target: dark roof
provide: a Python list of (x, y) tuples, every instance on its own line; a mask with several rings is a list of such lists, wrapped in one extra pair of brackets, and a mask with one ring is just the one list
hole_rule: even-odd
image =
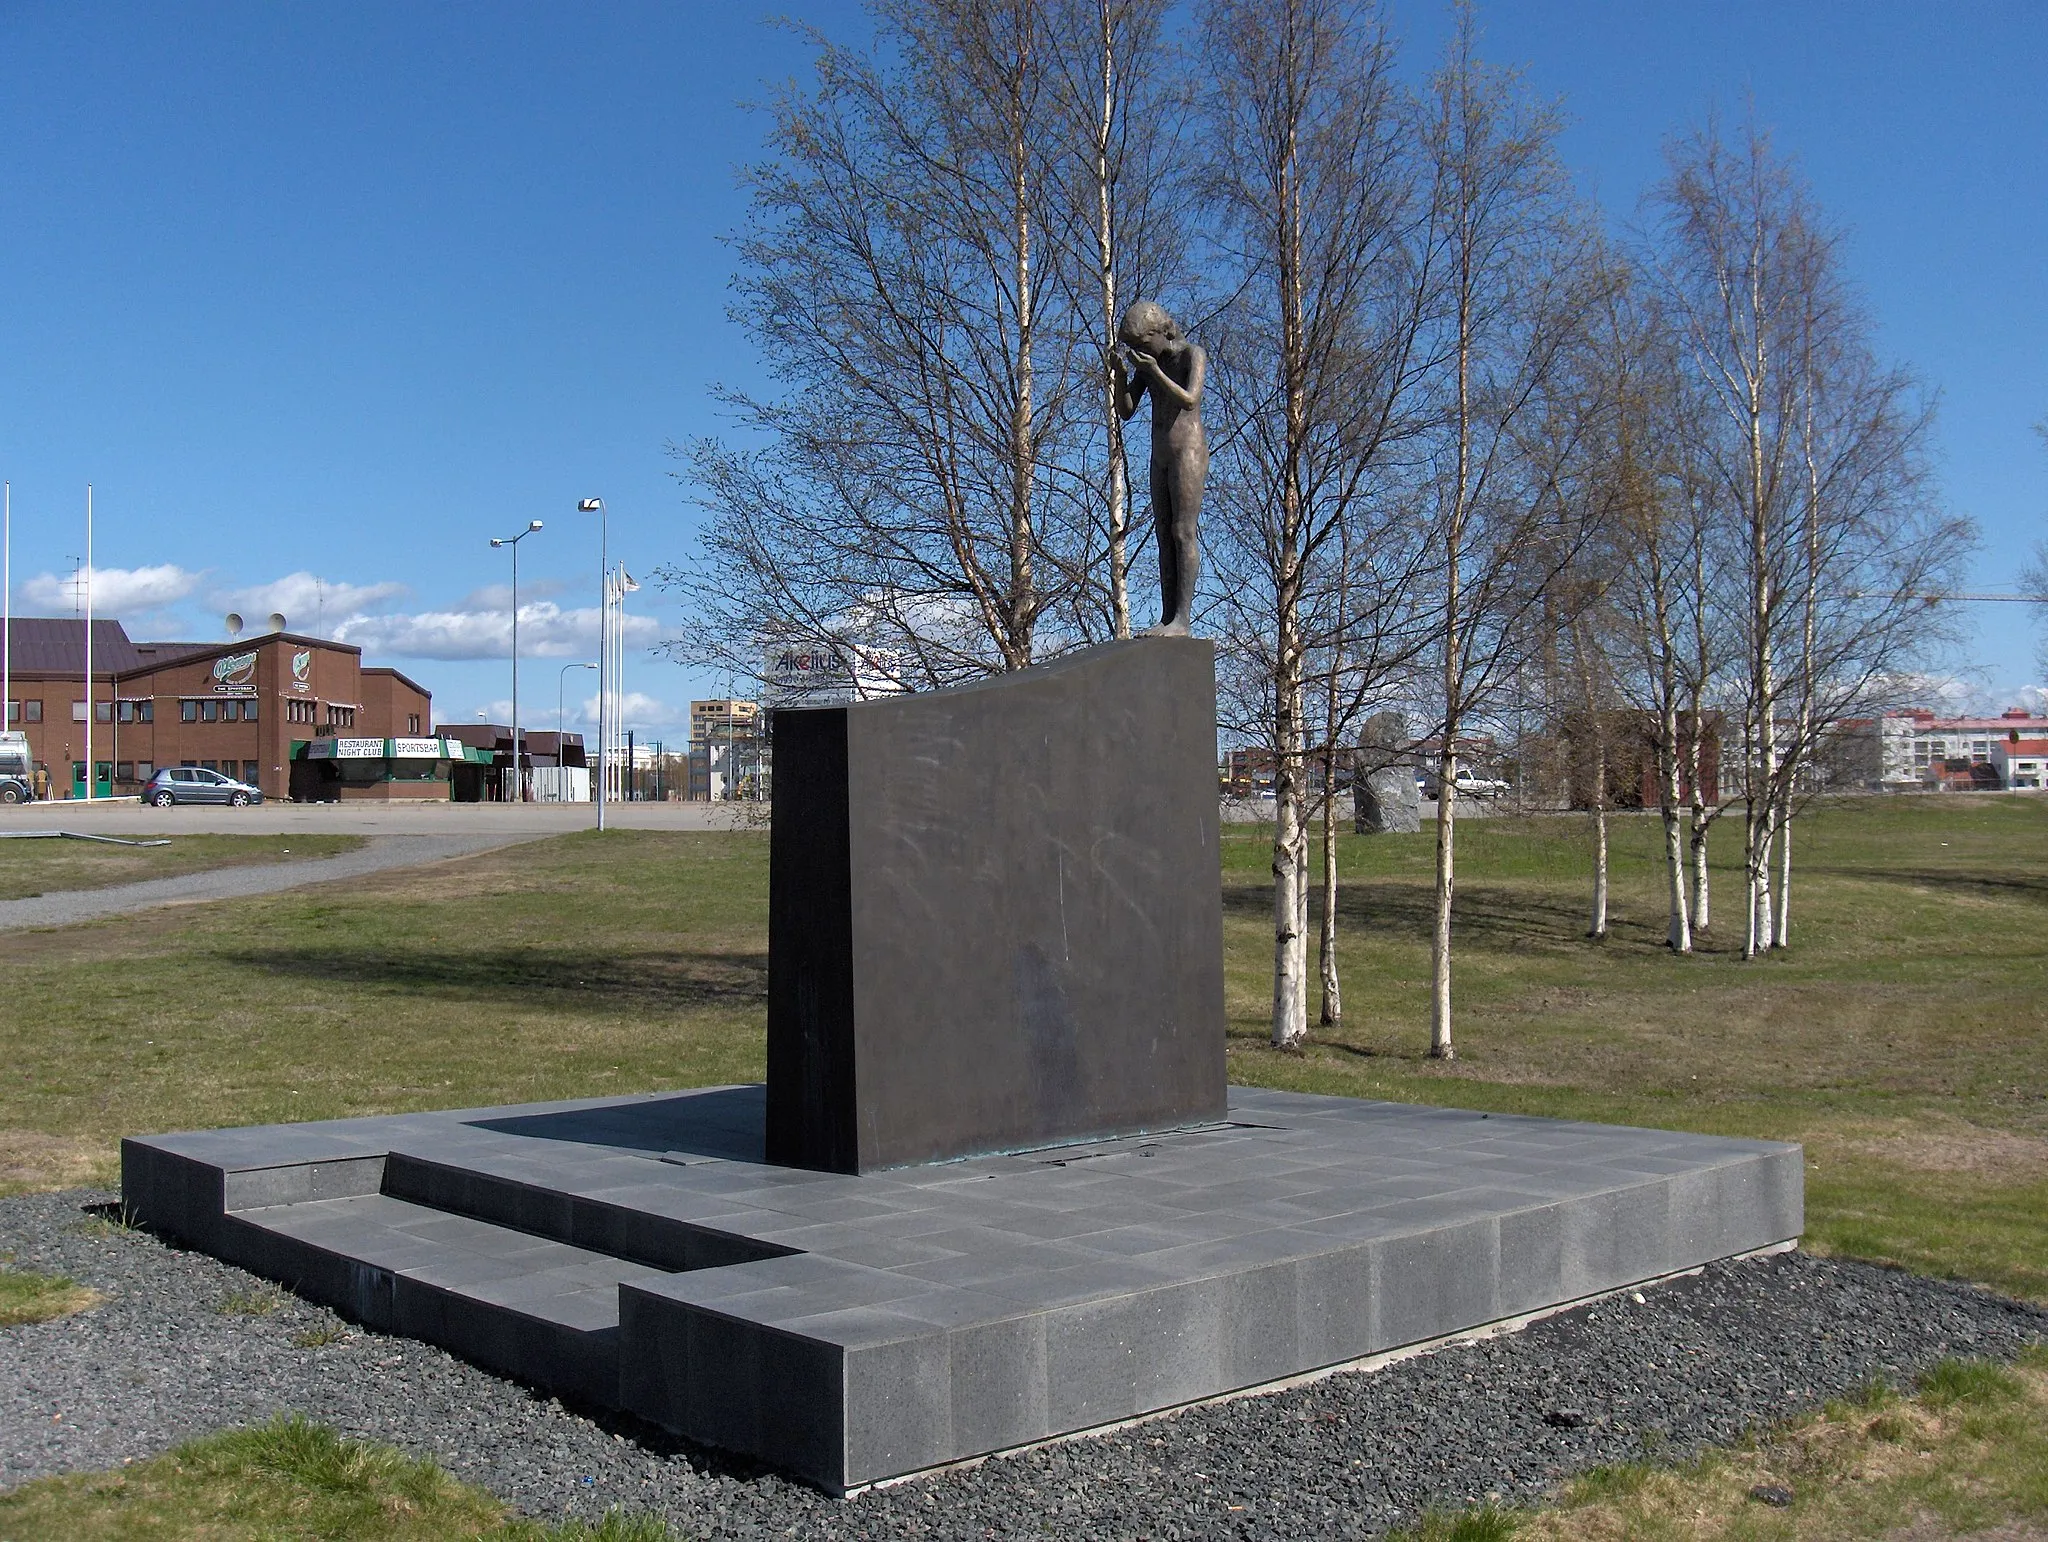
[[(126, 675), (158, 669), (188, 660), (243, 651), (278, 640), (361, 654), (359, 646), (297, 634), (264, 632), (220, 642), (133, 642), (117, 620), (95, 618), (93, 625), (94, 673), (98, 677)], [(12, 617), (9, 624), (10, 670), (23, 675), (79, 676), (84, 668), (82, 618)]]
[(372, 674), (393, 676), (408, 687), (431, 699), (432, 692), (397, 669), (387, 666), (365, 666), (360, 669), (360, 673), (366, 675)]
[[(202, 643), (144, 643), (134, 645), (137, 656), (135, 663), (125, 667), (123, 672), (156, 669), (198, 658), (249, 651), (276, 641), (310, 645), (360, 655), (362, 650), (358, 646), (294, 633), (266, 631), (246, 634), (230, 640)], [(153, 648), (159, 651), (153, 653), (143, 652)]]
[(152, 642), (134, 643), (137, 660), (136, 669), (161, 668), (190, 657), (206, 654), (217, 649), (220, 645), (202, 642)]
[[(85, 630), (82, 618), (11, 617), (7, 629), (9, 670), (17, 674), (81, 675), (83, 671)], [(93, 623), (93, 667), (96, 675), (115, 674), (135, 667), (137, 660), (134, 646), (119, 621), (96, 618)]]
[(490, 749), (500, 742), (510, 745), (511, 729), (509, 725), (486, 723), (445, 723), (435, 725), (433, 732), (435, 736), (454, 739), (480, 749)]

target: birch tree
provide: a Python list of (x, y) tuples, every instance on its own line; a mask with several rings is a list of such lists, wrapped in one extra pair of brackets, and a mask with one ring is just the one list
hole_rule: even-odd
[(1275, 760), (1273, 1043), (1293, 1046), (1307, 1034), (1309, 664), (1318, 613), (1330, 625), (1329, 601), (1345, 568), (1345, 532), (1368, 513), (1384, 448), (1402, 432), (1401, 417), (1416, 373), (1417, 276), (1411, 238), (1416, 216), (1389, 40), (1378, 12), (1353, 0), (1212, 0), (1201, 15), (1210, 157), (1205, 183), (1214, 213), (1220, 282), (1231, 300), (1218, 316), (1211, 389), (1224, 418), (1211, 483), (1213, 563), (1225, 637), (1239, 670), (1262, 683), (1268, 708), (1263, 726)]
[(1945, 516), (1928, 496), (1924, 449), (1932, 418), (1904, 372), (1878, 365), (1868, 343), (1868, 327), (1842, 279), (1839, 246), (1804, 184), (1753, 121), (1732, 147), (1711, 123), (1667, 150), (1671, 173), (1657, 194), (1665, 216), (1664, 274), (1708, 414), (1698, 421), (1700, 455), (1712, 485), (1703, 496), (1724, 501), (1731, 514), (1725, 550), (1696, 558), (1702, 573), (1716, 557), (1739, 580), (1744, 768), (1745, 959), (1787, 942), (1783, 911), (1790, 874), (1789, 827), (1796, 796), (1824, 731), (1868, 703), (1874, 681), (1905, 666), (1937, 633), (1928, 595), (1940, 593), (1971, 538), (1968, 523)]
[(1529, 433), (1549, 402), (1574, 318), (1584, 301), (1584, 242), (1573, 223), (1555, 150), (1557, 115), (1525, 98), (1514, 75), (1482, 65), (1476, 53), (1476, 24), (1469, 8), (1461, 8), (1444, 60), (1432, 79), (1422, 138), (1430, 164), (1432, 240), (1441, 286), (1436, 314), (1450, 383), (1438, 457), (1435, 529), (1440, 561), (1438, 650), (1441, 689), (1430, 1037), (1431, 1057), (1453, 1059), (1451, 962), (1455, 875), (1456, 770), (1461, 736), (1513, 670), (1521, 617), (1555, 575), (1533, 570), (1542, 543), (1550, 463), (1575, 452), (1567, 413), (1560, 418), (1564, 439)]
[(698, 617), (684, 646), (696, 659), (754, 672), (764, 636), (840, 648), (855, 639), (875, 656), (901, 660), (906, 684), (934, 684), (1031, 663), (1041, 621), (1085, 570), (1086, 533), (1048, 493), (1053, 471), (1070, 453), (1074, 334), (1047, 254), (1056, 194), (1050, 162), (1060, 141), (1045, 10), (1039, 0), (896, 0), (876, 10), (881, 36), (871, 53), (819, 38), (816, 86), (786, 89), (769, 101), (769, 156), (749, 171), (750, 214), (738, 238), (737, 317), (763, 353), (773, 394), (725, 393), (747, 443), (700, 442), (687, 449), (708, 515), (698, 561), (666, 572)]
[(1684, 636), (1686, 609), (1698, 598), (1688, 589), (1682, 455), (1676, 449), (1679, 432), (1677, 362), (1660, 313), (1634, 272), (1614, 287), (1602, 319), (1610, 366), (1616, 545), (1621, 575), (1610, 593), (1631, 663), (1620, 677), (1631, 700), (1650, 721), (1666, 882), (1667, 946), (1678, 955), (1692, 952), (1692, 905), (1688, 887), (1684, 802), (1688, 795), (1689, 756), (1697, 756), (1698, 727), (1688, 728), (1683, 693), (1686, 678)]
[(1132, 501), (1125, 423), (1117, 408), (1117, 381), (1111, 362), (1122, 314), (1132, 301), (1190, 290), (1184, 226), (1191, 189), (1186, 133), (1192, 103), (1166, 25), (1168, 0), (1055, 0), (1051, 7), (1063, 149), (1064, 276), (1077, 326), (1092, 321), (1092, 347), (1080, 347), (1077, 368), (1095, 375), (1093, 430), (1080, 438), (1078, 460), (1055, 485), (1081, 504), (1090, 538), (1069, 591), (1078, 602), (1074, 628), (1084, 636), (1131, 637)]

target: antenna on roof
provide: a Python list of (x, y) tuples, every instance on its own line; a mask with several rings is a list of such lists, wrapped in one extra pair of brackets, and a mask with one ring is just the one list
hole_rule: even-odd
[(287, 617), (282, 612), (272, 612), (268, 618), (268, 629), (273, 632), (281, 632), (285, 630), (287, 623)]
[(237, 638), (242, 632), (244, 625), (243, 617), (237, 612), (228, 612), (224, 618), (224, 626), (230, 640)]

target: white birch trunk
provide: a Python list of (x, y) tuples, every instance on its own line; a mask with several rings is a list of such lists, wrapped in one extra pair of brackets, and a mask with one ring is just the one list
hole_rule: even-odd
[(1105, 407), (1108, 469), (1107, 547), (1113, 636), (1122, 640), (1132, 636), (1128, 595), (1128, 539), (1130, 503), (1124, 425), (1118, 409), (1116, 371), (1109, 358), (1117, 344), (1119, 313), (1114, 212), (1109, 156), (1115, 125), (1115, 46), (1111, 0), (1103, 0), (1098, 9), (1100, 56), (1100, 92), (1093, 145), (1096, 192), (1098, 281), (1102, 303)]
[(1320, 1025), (1328, 1030), (1340, 1026), (1342, 1017), (1341, 986), (1337, 956), (1337, 913), (1339, 894), (1335, 782), (1337, 756), (1334, 743), (1325, 746), (1322, 836), (1323, 875), (1322, 880), (1322, 912), (1319, 940), (1319, 957), (1321, 992)]
[(1307, 1033), (1308, 985), (1306, 919), (1308, 879), (1302, 781), (1301, 691), (1299, 650), (1290, 630), (1282, 637), (1281, 678), (1276, 684), (1276, 720), (1278, 747), (1276, 774), (1276, 823), (1273, 851), (1275, 937), (1272, 1042), (1282, 1049), (1298, 1045)]

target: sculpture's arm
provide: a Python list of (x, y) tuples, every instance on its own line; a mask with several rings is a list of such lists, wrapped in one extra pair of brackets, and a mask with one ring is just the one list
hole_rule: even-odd
[(1174, 380), (1169, 373), (1154, 360), (1149, 372), (1155, 390), (1162, 392), (1184, 408), (1195, 408), (1198, 404), (1205, 383), (1206, 367), (1206, 355), (1199, 345), (1190, 344), (1188, 349), (1189, 365), (1189, 379), (1185, 388)]
[(1146, 382), (1142, 375), (1135, 375), (1126, 367), (1122, 354), (1111, 348), (1106, 353), (1113, 389), (1115, 407), (1121, 419), (1128, 420), (1134, 415), (1145, 393)]

